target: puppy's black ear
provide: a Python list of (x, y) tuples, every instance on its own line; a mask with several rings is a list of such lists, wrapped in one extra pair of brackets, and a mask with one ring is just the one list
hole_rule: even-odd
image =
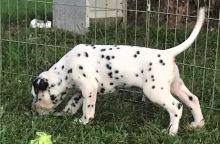
[(42, 91), (46, 90), (49, 85), (46, 79), (44, 79), (37, 77), (39, 78), (36, 78), (33, 82), (33, 84), (34, 90), (36, 94), (41, 90)]
[(49, 85), (46, 79), (41, 79), (38, 86), (38, 89), (43, 91), (46, 90)]

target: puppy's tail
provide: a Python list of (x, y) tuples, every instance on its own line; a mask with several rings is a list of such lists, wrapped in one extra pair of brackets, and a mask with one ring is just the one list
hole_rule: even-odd
[(193, 42), (194, 42), (198, 35), (201, 29), (205, 19), (205, 8), (203, 7), (201, 8), (200, 9), (198, 15), (196, 24), (192, 32), (188, 38), (188, 39), (184, 41), (184, 42), (177, 46), (169, 49), (167, 50), (166, 51), (171, 54), (171, 55), (176, 56), (187, 49), (187, 47), (188, 49)]

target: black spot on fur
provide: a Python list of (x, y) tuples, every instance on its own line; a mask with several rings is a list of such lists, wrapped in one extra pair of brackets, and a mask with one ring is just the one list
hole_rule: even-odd
[(140, 75), (137, 74), (134, 76), (138, 77)]
[(105, 51), (107, 49), (101, 49), (101, 52)]
[(89, 56), (87, 52), (85, 52), (85, 56), (88, 57)]
[(138, 54), (140, 54), (140, 51), (135, 52)]
[(50, 95), (50, 99), (53, 101), (57, 98), (53, 95)]
[(103, 89), (102, 87), (100, 90), (101, 93), (104, 93), (105, 91), (104, 87)]
[(72, 73), (72, 69), (70, 69), (69, 68), (68, 73)]
[(70, 105), (73, 107), (76, 107), (75, 103), (74, 102)]
[(119, 73), (119, 71), (117, 70), (115, 70), (115, 73)]
[(76, 55), (79, 57), (82, 55), (79, 53)]
[(91, 105), (91, 107), (94, 107), (94, 105)]
[(120, 77), (115, 77), (116, 80), (120, 79), (118, 78)]
[(109, 50), (112, 50), (112, 48), (109, 48)]
[(91, 46), (94, 46), (94, 44), (91, 44)]
[(152, 66), (152, 62), (150, 62), (149, 65)]
[(189, 96), (189, 100), (192, 101), (193, 99), (193, 97), (191, 96)]
[(121, 77), (122, 79), (123, 75), (121, 75)]
[(149, 68), (148, 71), (151, 71), (152, 69), (153, 68)]
[(156, 56), (160, 57), (162, 55), (159, 54)]
[(161, 63), (164, 67), (165, 64), (163, 60), (161, 59), (160, 58), (159, 63)]
[(98, 84), (98, 79), (96, 77), (95, 79)]
[(112, 77), (112, 72), (109, 72), (108, 74), (111, 79)]
[(110, 83), (110, 85), (114, 85), (114, 83)]
[(155, 89), (155, 86), (153, 84), (152, 89)]
[(62, 69), (64, 69), (64, 65), (62, 65)]
[(97, 47), (93, 46), (93, 50), (94, 49)]
[(135, 54), (134, 57), (135, 58), (138, 56)]
[(106, 56), (106, 59), (109, 60), (110, 60), (110, 56)]
[(120, 49), (118, 46), (116, 49)]
[(56, 70), (56, 67), (54, 67), (54, 70)]
[(165, 88), (161, 87), (161, 91), (162, 90)]
[(113, 59), (116, 57), (114, 56), (110, 57)]
[(88, 107), (89, 109), (90, 105), (88, 105)]
[(83, 73), (83, 76), (86, 77), (86, 74)]
[(172, 101), (172, 105), (175, 105), (174, 101), (173, 103)]
[(79, 69), (83, 70), (83, 66), (79, 66)]
[(104, 58), (104, 55), (101, 55), (101, 58)]
[(65, 79), (66, 80), (69, 78), (66, 76)]
[(142, 68), (141, 73), (144, 73), (143, 69)]
[(110, 70), (113, 68), (108, 64), (106, 64), (106, 67)]
[(96, 70), (96, 73), (98, 73), (98, 70)]
[(154, 75), (151, 75), (151, 78), (154, 78)]
[(165, 107), (165, 104), (162, 105)]
[(86, 119), (86, 116), (84, 116), (84, 119)]
[(149, 81), (147, 80), (146, 78), (145, 82)]
[(176, 117), (179, 115), (175, 114), (175, 118)]
[(182, 106), (182, 105), (180, 102), (177, 106), (179, 110)]

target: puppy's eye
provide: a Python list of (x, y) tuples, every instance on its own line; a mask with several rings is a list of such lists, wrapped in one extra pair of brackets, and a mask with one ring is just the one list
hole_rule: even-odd
[(37, 99), (37, 95), (36, 98), (33, 94), (32, 97), (33, 102), (35, 102), (36, 104), (38, 97)]

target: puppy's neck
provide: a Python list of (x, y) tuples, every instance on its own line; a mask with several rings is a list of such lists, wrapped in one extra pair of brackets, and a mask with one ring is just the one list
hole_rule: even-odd
[[(60, 88), (58, 89), (62, 92), (66, 91), (68, 89), (73, 87), (74, 83), (72, 79), (66, 72), (66, 70), (62, 70), (58, 70), (54, 68), (52, 68), (48, 71), (49, 73), (50, 79), (48, 79), (52, 82), (50, 83), (53, 84), (58, 87)], [(61, 68), (62, 69), (62, 65)]]

